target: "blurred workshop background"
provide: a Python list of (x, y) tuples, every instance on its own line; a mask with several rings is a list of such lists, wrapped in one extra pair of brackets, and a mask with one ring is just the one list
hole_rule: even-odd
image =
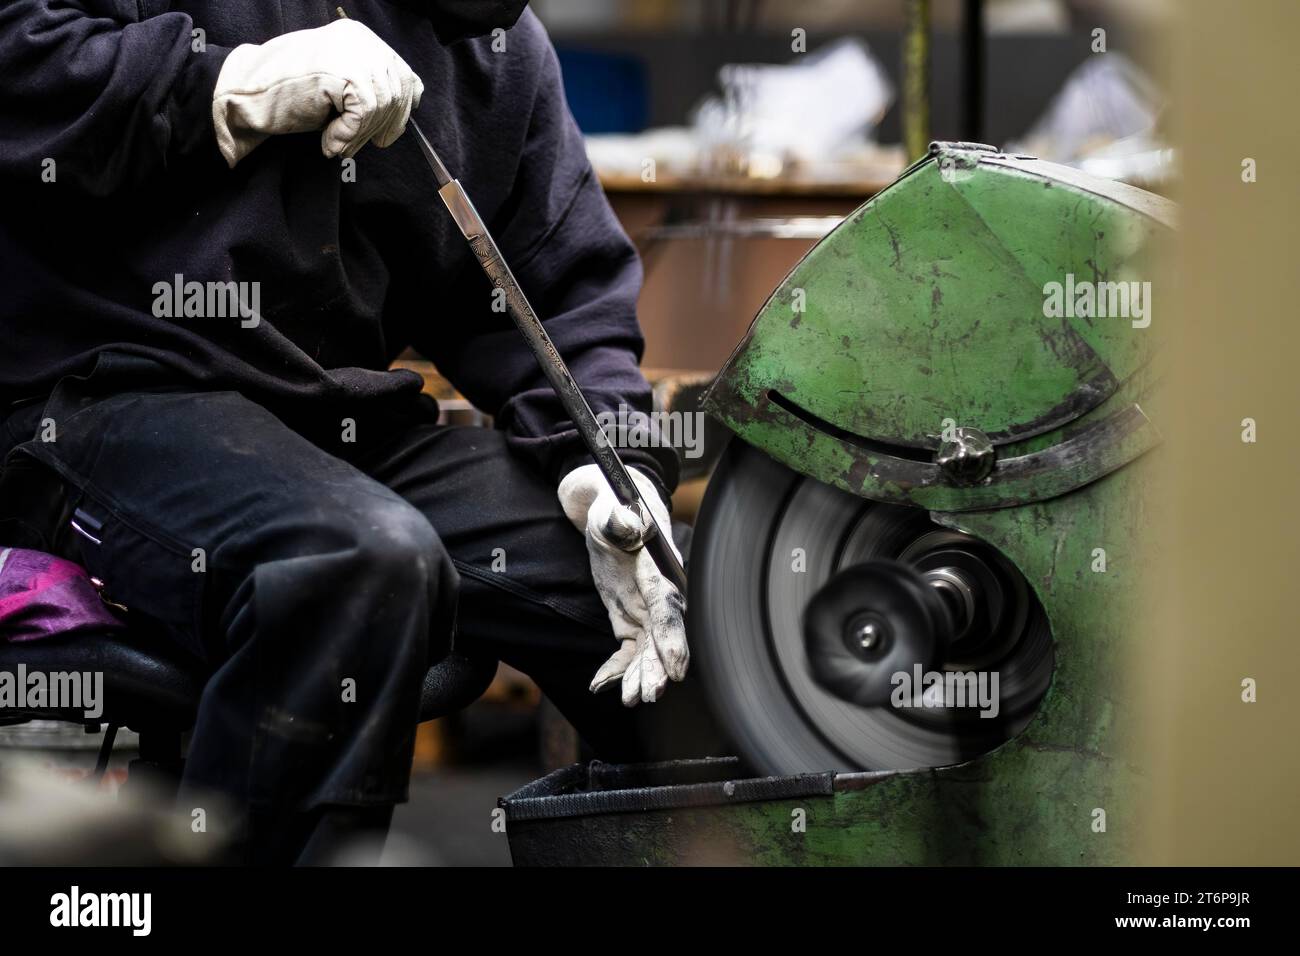
[[(643, 256), (646, 276), (639, 312), (647, 342), (644, 366), (666, 404), (696, 393), (725, 360), (768, 295), (811, 246), (924, 152), (929, 139), (983, 141), (1169, 193), (1178, 159), (1166, 140), (1162, 63), (1152, 61), (1181, 6), (1171, 0), (539, 0), (531, 5), (551, 33), (562, 64), (569, 101), (610, 202)], [(410, 803), (398, 809), (387, 861), (444, 864), (509, 864), (506, 839), (489, 825), (496, 798), (580, 756), (577, 736), (525, 676), (502, 666), (488, 691), (466, 711), (420, 726)], [(1, 730), (0, 745), (70, 779), (89, 775), (102, 737), (69, 724), (37, 723)], [(452, 419), (488, 423), (451, 390), (418, 355), (403, 362), (420, 370)], [(707, 458), (689, 465), (676, 513), (689, 521), (704, 485)], [(110, 790), (124, 778), (135, 738), (124, 730), (101, 786)], [(15, 811), (4, 816), (30, 834), (35, 816)], [(0, 844), (18, 845), (25, 835), (0, 824)], [(8, 800), (44, 801), (10, 781)]]
[(640, 315), (647, 337), (647, 367), (715, 370), (726, 358), (767, 296), (810, 246), (923, 152), (929, 139), (966, 140), (1017, 149), (1151, 187), (1170, 175), (1170, 157), (1160, 137), (1162, 94), (1147, 60), (1174, 5), (1167, 2), (1107, 2), (1100, 0), (815, 0), (796, 3), (755, 0), (544, 0), (532, 6), (547, 25), (560, 55), (570, 106), (588, 138), (590, 155), (619, 217), (643, 254), (647, 274)]

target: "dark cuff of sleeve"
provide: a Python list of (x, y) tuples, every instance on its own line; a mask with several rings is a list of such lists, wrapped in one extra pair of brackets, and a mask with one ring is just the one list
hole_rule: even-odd
[(192, 53), (189, 63), (178, 78), (166, 107), (166, 113), (171, 135), (170, 152), (177, 157), (201, 156), (206, 150), (215, 158), (220, 159), (212, 118), (212, 105), (219, 73), (232, 49), (208, 44), (203, 53)]

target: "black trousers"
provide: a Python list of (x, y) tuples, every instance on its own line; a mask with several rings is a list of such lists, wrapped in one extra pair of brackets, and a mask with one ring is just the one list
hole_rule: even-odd
[[(690, 710), (690, 679), (653, 707), (623, 708), (616, 692), (592, 696), (587, 683), (616, 645), (592, 582), (584, 540), (561, 513), (553, 482), (510, 452), (502, 434), (488, 429), (439, 426), (431, 400), (359, 416), (320, 410), (307, 417), (272, 410), (233, 391), (191, 391), (153, 385), (106, 390), (98, 372), (87, 379), (64, 379), (51, 398), (8, 415), (0, 439), (10, 463), (34, 459), (64, 494), (58, 528), (47, 528), (44, 546), (78, 560), (107, 584), (106, 594), (197, 658), (210, 670), (189, 749), (181, 798), (215, 789), (239, 810), (232, 824), (253, 859), (294, 860), (330, 808), (374, 808), (386, 822), (385, 808), (406, 798), (422, 675), (451, 645), (505, 661), (531, 675), (599, 756), (612, 761), (664, 756), (676, 751), (668, 730)], [(82, 533), (68, 534), (73, 514)]]

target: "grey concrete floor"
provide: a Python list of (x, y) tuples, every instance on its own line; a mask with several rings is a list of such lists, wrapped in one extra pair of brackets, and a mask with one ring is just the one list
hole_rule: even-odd
[(488, 765), (449, 767), (413, 776), (410, 785), (410, 802), (399, 806), (395, 812), (392, 830), (381, 862), (385, 865), (450, 866), (509, 866), (511, 861), (506, 834), (492, 831), (492, 813), (498, 798), (537, 778), (542, 773), (534, 762), (518, 761)]

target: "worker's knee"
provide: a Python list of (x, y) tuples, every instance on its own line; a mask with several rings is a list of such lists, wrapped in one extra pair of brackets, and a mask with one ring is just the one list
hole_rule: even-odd
[(343, 506), (321, 505), (286, 514), (255, 531), (253, 542), (233, 567), (228, 555), (218, 553), (218, 565), (225, 571), (235, 570), (225, 611), (227, 639), (239, 645), (257, 630), (258, 634), (332, 632), (339, 641), (369, 642), (370, 653), (395, 644), (393, 639), (374, 641), (372, 636), (405, 634), (434, 637), (429, 653), (436, 653), (438, 640), (449, 637), (458, 584), (457, 573), (435, 529), (420, 511), (396, 496), (366, 495)]
[(348, 558), (354, 573), (378, 588), (392, 590), (395, 599), (416, 599), (427, 591), (433, 601), (446, 582), (450, 560), (437, 533), (425, 516), (406, 502), (380, 499), (358, 509), (351, 519), (349, 533), (351, 539)]
[(348, 552), (349, 587), (361, 588), (365, 612), (374, 621), (419, 623), (419, 637), (428, 641), (424, 655), (418, 655), (419, 666), (440, 658), (449, 650), (459, 589), (459, 577), (444, 544), (429, 520), (418, 510), (402, 500), (379, 501), (357, 511), (351, 529), (352, 545)]

